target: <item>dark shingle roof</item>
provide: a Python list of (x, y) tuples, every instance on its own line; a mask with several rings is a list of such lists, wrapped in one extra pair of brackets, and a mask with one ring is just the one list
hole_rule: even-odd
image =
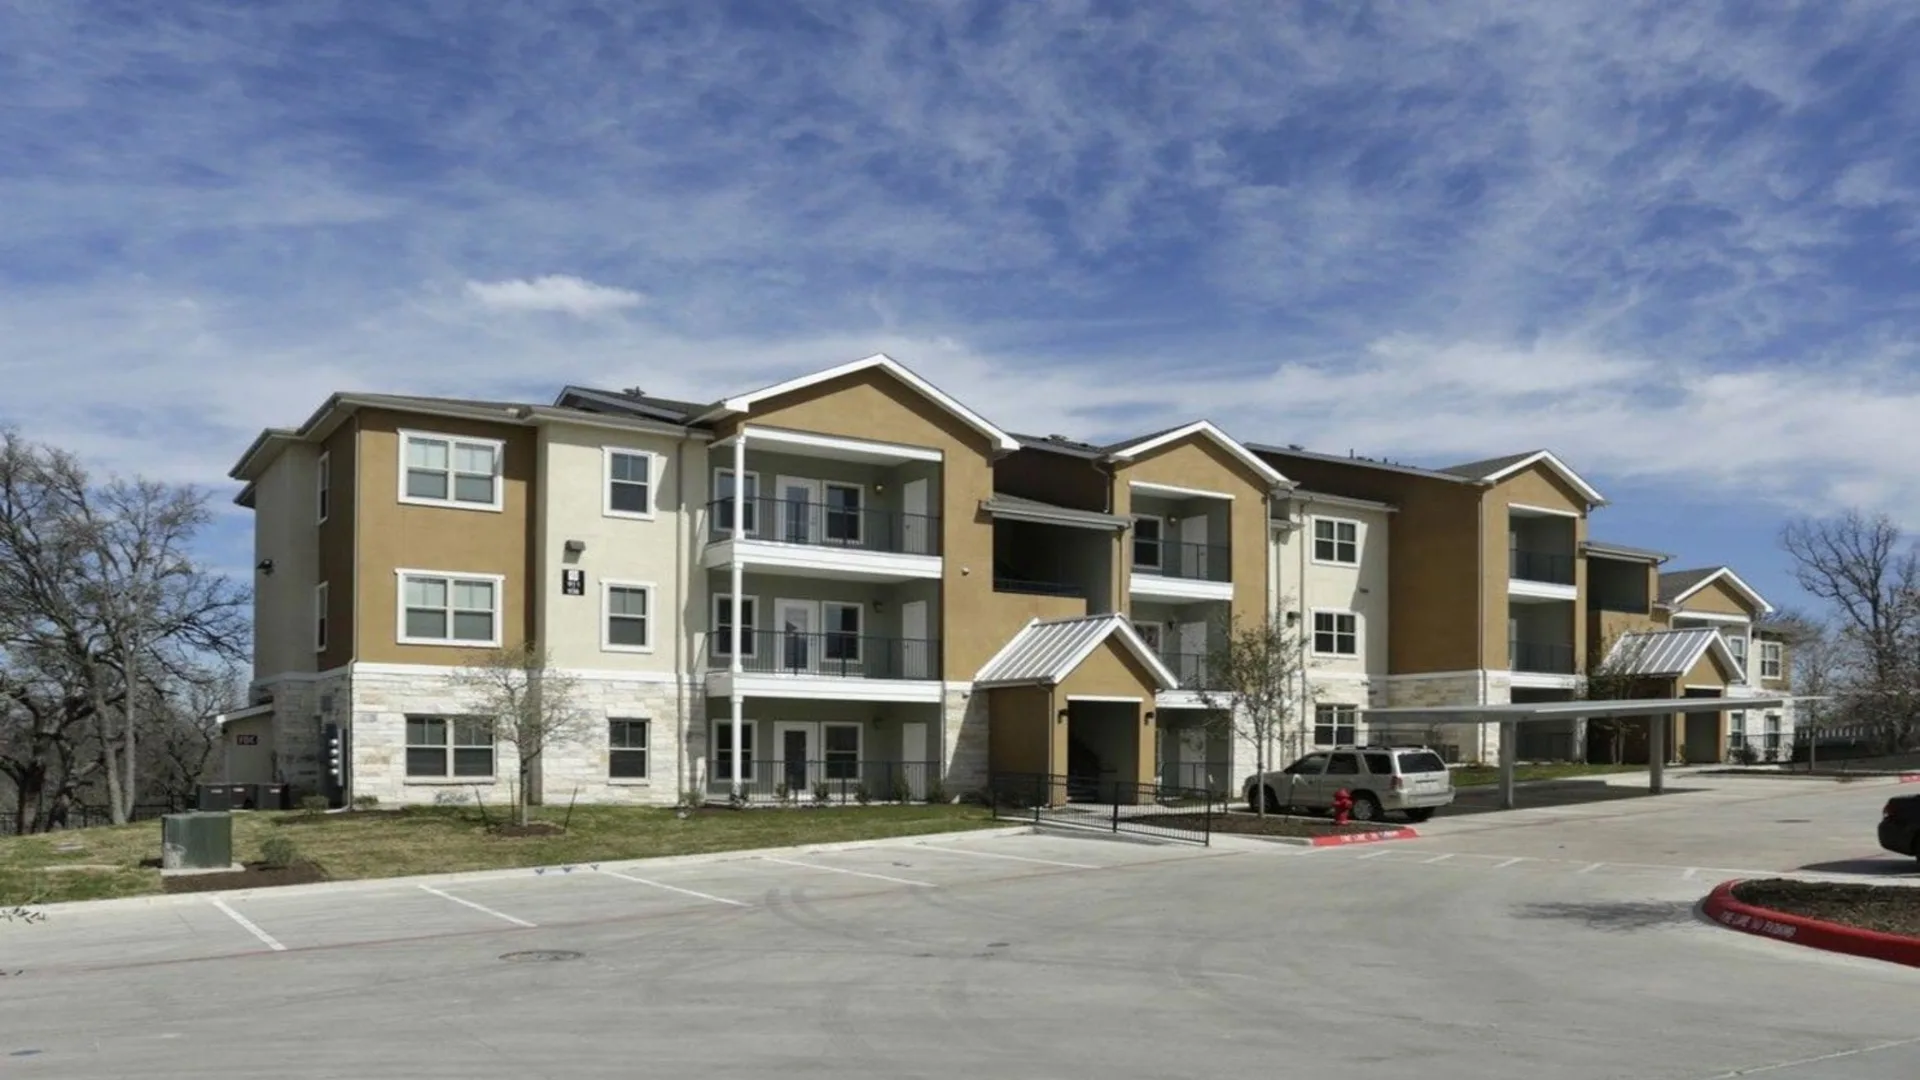
[(1258, 443), (1245, 443), (1249, 449), (1263, 456), (1290, 458), (1351, 466), (1425, 477), (1457, 483), (1467, 483), (1474, 479), (1453, 473), (1434, 470), (1401, 463), (1358, 456), (1346, 456), (1307, 450), (1293, 446), (1280, 446)]
[(1703, 568), (1663, 572), (1658, 577), (1658, 600), (1663, 603), (1670, 603), (1677, 597), (1723, 569), (1723, 567), (1708, 567)]
[(689, 402), (650, 395), (567, 385), (555, 399), (555, 407), (580, 409), (584, 411), (638, 416), (678, 423), (684, 423), (712, 408), (710, 403)]
[(1039, 436), (1014, 433), (1009, 433), (1024, 448), (1090, 459), (1098, 458), (1105, 452), (1105, 448), (1097, 445), (1070, 439), (1062, 435)]
[(1505, 455), (1446, 467), (1438, 471), (1475, 480), (1482, 480), (1503, 470), (1535, 456), (1543, 451), (1535, 450), (1520, 453)]

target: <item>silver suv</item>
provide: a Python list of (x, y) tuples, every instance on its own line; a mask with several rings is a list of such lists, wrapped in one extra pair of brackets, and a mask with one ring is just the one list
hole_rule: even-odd
[(1343, 746), (1310, 753), (1280, 771), (1256, 775), (1247, 781), (1244, 792), (1249, 808), (1258, 811), (1263, 797), (1269, 814), (1293, 808), (1317, 811), (1330, 809), (1336, 792), (1346, 789), (1354, 800), (1350, 816), (1356, 821), (1379, 821), (1386, 812), (1400, 812), (1413, 822), (1427, 821), (1438, 807), (1450, 804), (1455, 799), (1450, 774), (1439, 754), (1425, 747)]

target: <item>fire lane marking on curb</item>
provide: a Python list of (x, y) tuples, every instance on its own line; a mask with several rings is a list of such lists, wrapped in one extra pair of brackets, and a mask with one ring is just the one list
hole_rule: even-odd
[(626, 881), (713, 902), (731, 906), (748, 907), (747, 903), (627, 874), (607, 869), (600, 869), (598, 873)]
[(524, 928), (535, 928), (536, 924), (423, 884), (418, 887), (424, 891), (463, 906), (495, 917)]
[(286, 951), (286, 946), (277, 940), (252, 921), (231, 907), (223, 899), (215, 898), (211, 900), (212, 905), (227, 915), (273, 951)]
[(873, 879), (909, 886), (933, 888), (933, 883), (868, 872), (828, 866), (819, 864), (763, 856), (763, 861), (807, 869), (817, 870)]

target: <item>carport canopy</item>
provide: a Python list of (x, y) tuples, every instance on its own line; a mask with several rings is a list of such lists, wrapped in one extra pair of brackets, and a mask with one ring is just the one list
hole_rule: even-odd
[(1408, 706), (1361, 709), (1360, 716), (1370, 719), (1455, 724), (1499, 724), (1501, 728), (1499, 775), (1501, 806), (1507, 809), (1515, 808), (1514, 772), (1517, 759), (1516, 733), (1519, 723), (1625, 717), (1649, 719), (1649, 790), (1655, 794), (1663, 791), (1668, 718), (1674, 714), (1713, 713), (1785, 707), (1796, 702), (1825, 700), (1817, 697), (1778, 695), (1751, 697), (1705, 697), (1563, 701), (1445, 706)]

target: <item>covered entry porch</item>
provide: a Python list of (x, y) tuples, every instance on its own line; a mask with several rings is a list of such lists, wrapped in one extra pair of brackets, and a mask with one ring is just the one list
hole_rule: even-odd
[[(941, 791), (943, 774), (942, 708), (934, 702), (829, 700), (767, 696), (746, 698), (738, 730), (741, 749), (739, 787), (742, 800), (759, 803), (820, 804), (922, 801)], [(709, 800), (725, 801), (733, 792), (735, 729), (729, 701), (708, 699), (704, 791)]]

